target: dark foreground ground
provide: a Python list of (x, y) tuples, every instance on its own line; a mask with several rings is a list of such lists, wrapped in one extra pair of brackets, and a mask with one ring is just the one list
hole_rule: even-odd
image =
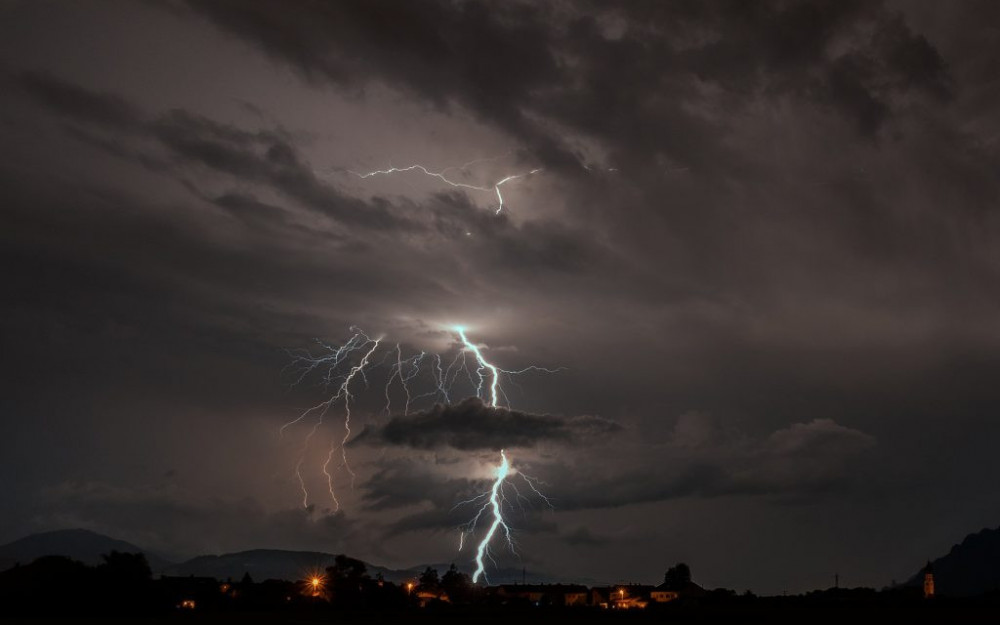
[(432, 610), (412, 610), (397, 612), (288, 611), (284, 612), (245, 612), (241, 611), (208, 613), (189, 612), (146, 616), (129, 616), (81, 617), (72, 615), (44, 617), (17, 616), (1, 618), (5, 625), (82, 624), (98, 623), (152, 625), (309, 625), (329, 624), (354, 625), (393, 623), (411, 623), (415, 625), (527, 625), (535, 624), (558, 625), (564, 623), (617, 625), (657, 623), (686, 625), (699, 623), (766, 624), (774, 623), (859, 625), (873, 623), (904, 624), (1000, 624), (1000, 606), (992, 602), (929, 602), (925, 604), (893, 607), (879, 606), (751, 606), (736, 608), (693, 608), (638, 611), (613, 611), (584, 608), (576, 609), (537, 608), (522, 610), (495, 608)]

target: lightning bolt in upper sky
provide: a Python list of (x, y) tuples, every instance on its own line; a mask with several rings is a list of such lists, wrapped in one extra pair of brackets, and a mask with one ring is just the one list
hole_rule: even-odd
[(494, 192), (498, 201), (496, 211), (497, 215), (504, 209), (504, 200), (500, 187), (509, 182), (524, 178), (540, 172), (541, 168), (533, 169), (525, 173), (508, 175), (493, 184), (486, 186), (470, 184), (449, 179), (445, 174), (452, 170), (462, 170), (479, 161), (473, 161), (460, 167), (447, 168), (438, 172), (432, 171), (423, 165), (415, 164), (404, 167), (392, 167), (382, 170), (376, 170), (364, 173), (349, 172), (360, 178), (364, 179), (376, 176), (416, 171), (428, 176), (433, 177), (450, 186), (470, 190), (485, 192)]

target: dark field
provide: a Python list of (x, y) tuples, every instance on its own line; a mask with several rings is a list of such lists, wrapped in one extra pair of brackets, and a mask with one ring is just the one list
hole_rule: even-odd
[(345, 625), (358, 625), (376, 623), (402, 623), (446, 625), (509, 625), (579, 623), (591, 624), (666, 623), (692, 624), (699, 623), (794, 623), (801, 624), (828, 623), (849, 624), (851, 620), (866, 623), (893, 623), (991, 624), (999, 622), (1000, 606), (994, 602), (971, 601), (967, 602), (936, 602), (932, 604), (891, 608), (883, 606), (757, 606), (732, 609), (692, 608), (619, 612), (593, 609), (478, 609), (420, 610), (400, 612), (255, 612), (181, 613), (146, 616), (77, 617), (70, 615), (55, 617), (16, 617), (2, 619), (6, 625), (133, 623), (144, 625), (265, 625), (306, 625), (330, 623)]

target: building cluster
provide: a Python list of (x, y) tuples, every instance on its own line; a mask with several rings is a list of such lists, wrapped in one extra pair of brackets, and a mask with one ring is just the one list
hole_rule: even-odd
[[(936, 580), (929, 566), (923, 571), (922, 588), (916, 583), (877, 591), (871, 588), (831, 588), (798, 595), (759, 598), (748, 591), (741, 595), (724, 588), (707, 590), (691, 581), (690, 569), (682, 563), (668, 569), (660, 586), (628, 583), (587, 587), (579, 584), (502, 584), (490, 586), (473, 585), (471, 578), (453, 565), (442, 575), (429, 566), (422, 574), (397, 584), (378, 575), (369, 576), (363, 562), (339, 555), (332, 567), (303, 572), (300, 580), (266, 579), (257, 583), (248, 573), (238, 580), (191, 576), (160, 576), (154, 579), (142, 556), (113, 554), (103, 566), (91, 567), (64, 557), (50, 556), (0, 573), (0, 615), (61, 615), (84, 616), (161, 614), (181, 612), (259, 612), (292, 610), (435, 614), (439, 609), (510, 609), (510, 614), (533, 612), (536, 607), (611, 613), (665, 608), (665, 613), (680, 613), (692, 609), (703, 610), (762, 609), (788, 614), (811, 609), (872, 609), (894, 614), (901, 609), (952, 605), (935, 598)], [(60, 588), (60, 602), (51, 601), (51, 588)], [(978, 599), (1000, 600), (1000, 593)]]
[[(682, 588), (662, 583), (658, 586), (635, 584), (622, 584), (589, 587), (576, 584), (505, 584), (483, 587), (468, 587), (464, 593), (448, 590), (439, 586), (431, 586), (414, 581), (397, 585), (379, 580), (366, 580), (372, 591), (401, 592), (410, 604), (425, 607), (437, 604), (466, 604), (521, 605), (563, 607), (588, 607), (612, 610), (642, 609), (684, 598), (700, 598), (707, 592), (696, 584), (690, 582)], [(278, 598), (280, 602), (300, 602), (306, 600), (337, 603), (337, 592), (320, 577), (313, 577), (295, 582), (280, 582), (273, 580), (260, 584), (219, 582), (212, 578), (187, 577), (173, 578), (161, 578), (159, 582), (173, 589), (177, 609), (188, 610), (217, 603), (221, 597), (227, 600), (244, 599), (248, 593), (269, 595), (272, 600)], [(264, 586), (270, 586), (267, 593)]]
[(658, 586), (635, 584), (621, 584), (591, 587), (569, 584), (508, 584), (488, 588), (487, 591), (502, 602), (513, 600), (524, 601), (533, 605), (574, 606), (588, 606), (616, 610), (642, 609), (657, 604), (663, 604), (683, 598), (700, 598), (707, 592), (696, 584), (689, 582), (682, 586), (664, 583)]

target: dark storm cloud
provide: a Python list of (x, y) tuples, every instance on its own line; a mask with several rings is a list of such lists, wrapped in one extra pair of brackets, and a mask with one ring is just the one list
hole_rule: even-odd
[[(862, 476), (857, 464), (876, 444), (872, 436), (825, 419), (793, 424), (759, 439), (731, 438), (731, 434), (698, 435), (696, 444), (692, 445), (691, 429), (709, 430), (715, 427), (700, 415), (680, 423), (671, 443), (654, 454), (642, 451), (628, 452), (642, 455), (642, 468), (626, 468), (629, 459), (618, 457), (624, 447), (611, 445), (574, 454), (571, 449), (531, 470), (545, 476), (545, 493), (556, 511), (617, 508), (639, 504), (688, 498), (717, 498), (733, 496), (754, 496), (787, 503), (814, 502), (854, 486)], [(489, 481), (454, 477), (431, 470), (434, 465), (408, 460), (387, 461), (363, 487), (368, 508), (379, 511), (409, 510), (391, 525), (393, 534), (424, 530), (445, 531), (462, 525), (476, 512), (478, 497), (489, 489)], [(561, 536), (569, 544), (596, 546), (609, 540), (577, 528)], [(555, 525), (530, 513), (520, 525), (533, 531), (555, 531)], [(447, 441), (447, 434), (437, 433)]]
[(596, 534), (584, 526), (579, 526), (570, 531), (560, 535), (560, 539), (573, 547), (590, 547), (604, 545), (612, 541), (609, 537)]
[[(49, 75), (25, 72), (15, 80), (32, 99), (73, 121), (96, 123), (120, 134), (104, 139), (87, 135), (95, 146), (104, 147), (115, 156), (133, 156), (121, 148), (122, 139), (152, 139), (168, 153), (165, 158), (179, 165), (196, 164), (239, 179), (268, 185), (288, 198), (348, 226), (385, 230), (400, 228), (417, 229), (417, 225), (404, 217), (392, 214), (386, 204), (381, 202), (365, 203), (345, 196), (320, 181), (308, 165), (302, 162), (297, 152), (281, 129), (248, 131), (179, 109), (172, 110), (156, 118), (143, 119), (136, 107), (115, 94), (93, 92)], [(158, 167), (170, 167), (148, 152), (143, 155), (148, 163), (159, 163)], [(142, 146), (134, 146), (135, 153), (142, 153)]]
[(686, 440), (665, 448), (659, 459), (652, 459), (640, 469), (608, 470), (602, 462), (595, 467), (592, 455), (571, 464), (556, 463), (543, 469), (547, 480), (560, 488), (549, 493), (555, 506), (561, 510), (589, 508), (612, 508), (640, 503), (690, 497), (710, 498), (737, 495), (761, 496), (784, 501), (809, 501), (855, 485), (861, 476), (854, 463), (875, 446), (875, 439), (866, 433), (847, 428), (827, 419), (820, 419), (805, 423), (798, 423), (774, 432), (759, 440), (749, 439), (704, 441), (693, 454)]
[[(846, 1), (789, 3), (767, 2), (749, 4), (734, 2), (707, 3), (688, 12), (674, 5), (664, 6), (660, 19), (679, 18), (680, 25), (710, 31), (704, 44), (685, 47), (678, 61), (702, 78), (738, 95), (749, 95), (762, 88), (768, 95), (789, 95), (832, 108), (853, 122), (862, 134), (872, 136), (893, 113), (894, 102), (909, 92), (944, 99), (950, 95), (949, 79), (943, 59), (923, 36), (913, 33), (900, 16), (879, 3)], [(648, 5), (637, 12), (642, 16), (651, 10)]]
[(526, 97), (542, 87), (558, 83), (559, 63), (550, 46), (552, 10), (544, 5), (430, 2), (412, 6), (375, 2), (354, 2), (284, 7), (279, 2), (246, 2), (192, 3), (192, 9), (202, 12), (221, 27), (262, 46), (266, 53), (290, 64), (310, 80), (360, 88), (375, 72), (378, 76), (407, 87), (438, 106), (447, 107), (452, 100), (468, 105), (500, 126), (532, 134), (554, 164), (557, 157), (566, 160), (566, 154), (535, 129), (512, 101), (516, 94)]
[(622, 430), (622, 426), (612, 421), (594, 416), (565, 417), (553, 415), (535, 415), (505, 408), (488, 406), (478, 397), (470, 397), (456, 404), (437, 404), (429, 410), (408, 416), (396, 416), (383, 425), (368, 427), (355, 439), (355, 443), (383, 444), (429, 450), (449, 447), (462, 451), (499, 450), (506, 448), (528, 448), (545, 443), (568, 444), (599, 436), (606, 436)]
[[(949, 78), (941, 56), (922, 35), (914, 34), (898, 14), (872, 2), (762, 2), (658, 3), (538, 5), (534, 3), (429, 2), (410, 8), (382, 2), (341, 2), (317, 8), (307, 4), (290, 7), (275, 1), (191, 3), (220, 27), (252, 42), (313, 80), (345, 86), (380, 80), (444, 106), (453, 100), (522, 139), (551, 167), (561, 168), (577, 159), (568, 146), (531, 116), (547, 117), (647, 156), (669, 144), (673, 155), (703, 171), (735, 157), (716, 138), (717, 128), (681, 104), (698, 93), (694, 78), (737, 96), (787, 95), (836, 110), (870, 137), (892, 116), (899, 100), (912, 94), (943, 98), (950, 94)], [(608, 22), (617, 22), (618, 37), (607, 34)]]
[(476, 252), (468, 257), (516, 276), (537, 273), (539, 269), (573, 273), (592, 271), (598, 263), (610, 261), (609, 252), (593, 240), (592, 234), (554, 221), (529, 220), (517, 227), (505, 216), (496, 217), (470, 204), (464, 196), (444, 193), (425, 207), (410, 206), (405, 212), (378, 197), (367, 203), (342, 194), (334, 187), (321, 181), (307, 163), (303, 162), (284, 129), (246, 130), (179, 109), (144, 119), (136, 107), (115, 94), (93, 92), (46, 74), (26, 73), (14, 79), (34, 101), (75, 122), (98, 122), (112, 132), (103, 136), (70, 127), (70, 134), (116, 157), (140, 162), (152, 169), (179, 176), (198, 198), (220, 205), (242, 219), (259, 223), (266, 214), (273, 227), (288, 225), (288, 209), (275, 206), (268, 208), (247, 192), (230, 191), (213, 198), (183, 176), (187, 168), (197, 165), (242, 182), (257, 182), (291, 200), (354, 230), (369, 229), (379, 232), (406, 231), (408, 236), (429, 233), (425, 224), (412, 215), (425, 212), (437, 234), (450, 238), (463, 237), (470, 232), (478, 236), (475, 242)]
[[(862, 169), (867, 158), (881, 158), (886, 170), (896, 161), (930, 160), (914, 167), (932, 167), (934, 149), (899, 142), (920, 135), (912, 129), (946, 110), (958, 92), (949, 65), (930, 41), (889, 5), (868, 2), (744, 3), (739, 2), (518, 5), (437, 2), (399, 11), (378, 3), (324, 5), (321, 11), (263, 2), (194, 4), (194, 10), (319, 83), (359, 87), (374, 81), (445, 107), (452, 102), (521, 140), (523, 150), (542, 162), (575, 212), (572, 220), (542, 222), (530, 238), (528, 225), (511, 237), (489, 239), (503, 261), (491, 269), (528, 271), (533, 262), (598, 279), (609, 303), (620, 299), (732, 312), (733, 341), (749, 333), (742, 305), (753, 309), (774, 307), (774, 293), (798, 292), (801, 304), (831, 310), (827, 299), (855, 302), (880, 289), (844, 276), (885, 272), (907, 274), (894, 283), (902, 290), (929, 275), (946, 291), (950, 260), (966, 253), (957, 249), (928, 263), (928, 246), (945, 227), (963, 229), (971, 225), (941, 211), (945, 197), (925, 211), (887, 197)], [(970, 190), (962, 207), (996, 195), (996, 183), (983, 171), (954, 182)], [(581, 168), (592, 158), (615, 169), (614, 174)], [(891, 150), (880, 157), (856, 154), (860, 145)], [(966, 138), (941, 136), (934, 143), (975, 145)], [(454, 234), (466, 223), (445, 219), (438, 226)], [(884, 307), (899, 305), (920, 294), (900, 293)], [(777, 159), (775, 144), (804, 153)], [(387, 40), (401, 22), (409, 24), (405, 35)], [(711, 343), (720, 329), (695, 331)], [(597, 158), (577, 143), (597, 145)], [(825, 150), (801, 147), (824, 144)]]
[(283, 137), (270, 131), (248, 132), (184, 111), (175, 110), (161, 117), (153, 125), (152, 134), (177, 157), (184, 161), (197, 163), (240, 179), (265, 184), (278, 191), (288, 198), (350, 227), (383, 230), (400, 229), (419, 230), (419, 226), (401, 215), (395, 214), (386, 203), (377, 201), (367, 204), (345, 196), (319, 180), (314, 172), (302, 161), (294, 147)]
[(613, 253), (595, 239), (592, 233), (572, 224), (566, 224), (551, 220), (530, 219), (516, 226), (506, 215), (495, 215), (478, 209), (462, 196), (457, 194), (439, 194), (436, 201), (428, 207), (433, 226), (440, 235), (448, 237), (464, 236), (468, 232), (476, 235), (474, 256), (491, 268), (491, 273), (510, 273), (517, 277), (536, 274), (540, 270), (568, 274), (589, 274), (620, 263)]
[(132, 104), (116, 94), (94, 92), (76, 85), (59, 80), (46, 73), (40, 72), (22, 72), (13, 82), (40, 103), (65, 116), (75, 120), (90, 122), (102, 125), (121, 128), (136, 127), (141, 123), (141, 114)]

